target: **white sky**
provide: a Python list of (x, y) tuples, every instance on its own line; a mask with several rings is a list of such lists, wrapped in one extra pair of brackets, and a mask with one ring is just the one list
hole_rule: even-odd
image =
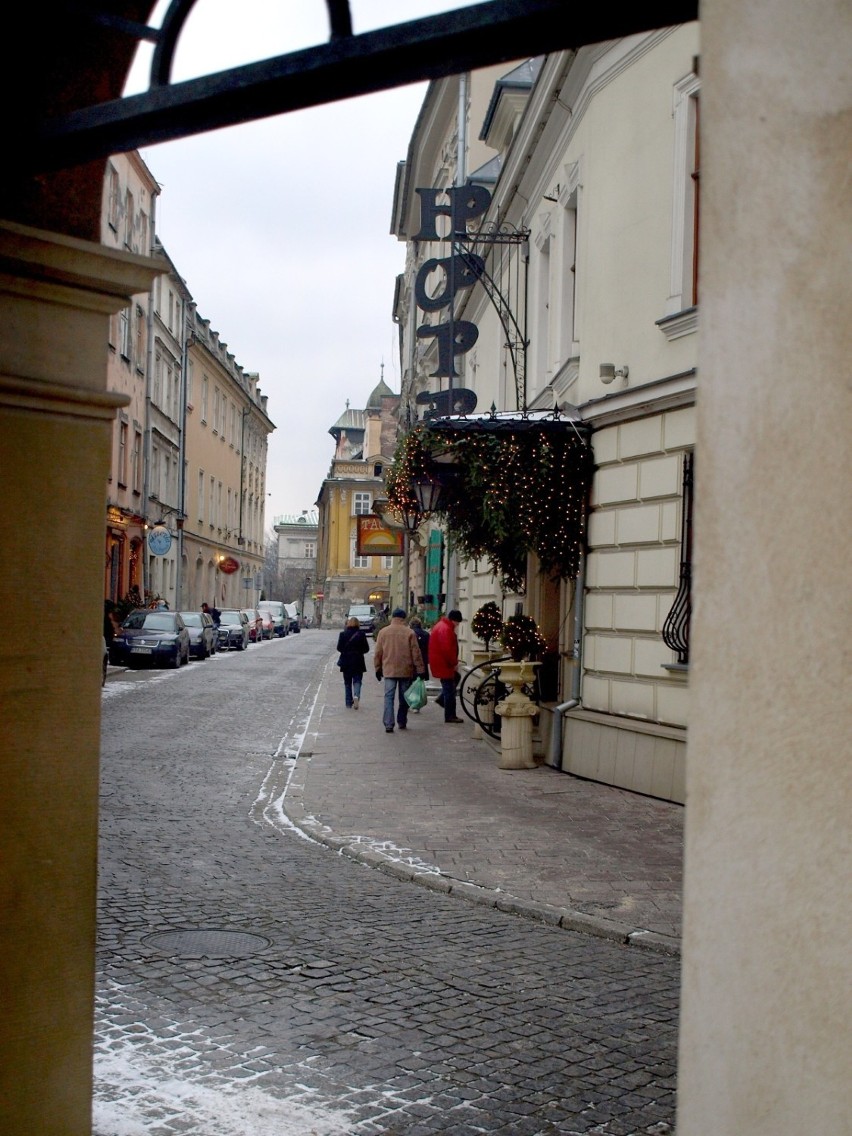
[[(427, 84), (416, 85), (281, 116), (143, 150), (143, 157), (163, 189), (157, 205), (157, 231), (197, 304), (245, 371), (257, 371), (276, 430), (270, 437), (267, 476), (266, 531), (276, 516), (312, 509), (332, 457), (333, 441), (327, 430), (350, 403), (360, 409), (382, 374), (396, 392), (400, 383), (397, 329), (391, 318), (395, 277), (404, 267), (405, 246), (389, 234), (396, 164), (404, 159)], [(178, 44), (173, 79), (185, 79), (328, 41), (325, 0), (199, 0)], [(350, 0), (355, 33), (471, 5), (468, 0)], [(147, 63), (133, 71), (128, 93), (147, 86)], [(141, 47), (139, 60), (150, 57), (150, 47)]]

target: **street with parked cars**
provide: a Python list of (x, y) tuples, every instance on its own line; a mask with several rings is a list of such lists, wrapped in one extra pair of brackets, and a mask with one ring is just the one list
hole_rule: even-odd
[(177, 668), (194, 660), (205, 660), (222, 651), (246, 651), (248, 646), (288, 635), (291, 629), (289, 617), (283, 604), (262, 601), (258, 608), (228, 609), (212, 613), (218, 615), (218, 623), (208, 611), (171, 611), (165, 608), (139, 608), (132, 610), (116, 628), (110, 640), (104, 637), (103, 682), (106, 682), (109, 667), (137, 668), (142, 667), (164, 667)]

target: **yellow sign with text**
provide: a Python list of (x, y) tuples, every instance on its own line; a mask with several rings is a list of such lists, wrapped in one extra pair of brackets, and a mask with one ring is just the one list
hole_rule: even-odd
[(358, 556), (402, 556), (404, 549), (404, 530), (400, 528), (389, 528), (380, 517), (368, 514), (356, 516), (357, 526), (356, 551)]

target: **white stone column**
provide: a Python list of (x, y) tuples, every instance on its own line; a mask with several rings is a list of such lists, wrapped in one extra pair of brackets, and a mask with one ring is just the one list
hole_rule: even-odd
[(696, 470), (694, 657), (687, 757), (685, 912), (678, 1136), (797, 1136), (849, 1132), (852, 1101), (850, 826), (852, 811), (852, 322), (850, 318), (850, 154), (852, 150), (852, 7), (827, 0), (708, 0), (702, 6), (700, 354)]
[[(93, 244), (0, 222), (0, 529), (4, 564), (0, 579), (0, 611), (19, 614), (9, 627), (22, 629), (0, 639), (0, 810), (0, 860), (4, 865), (0, 951), (5, 981), (0, 1017), (0, 1049), (6, 1056), (0, 1074), (0, 1128), (10, 1133), (79, 1136), (90, 1132), (98, 781), (106, 487), (114, 412), (127, 399), (105, 391), (108, 316), (124, 307), (132, 294), (146, 291), (157, 271), (146, 258), (108, 251)], [(29, 625), (26, 613), (38, 607), (39, 627)]]

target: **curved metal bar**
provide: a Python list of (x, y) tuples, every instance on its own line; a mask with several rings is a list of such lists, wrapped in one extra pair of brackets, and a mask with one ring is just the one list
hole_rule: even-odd
[(334, 40), (351, 37), (353, 33), (351, 13), (348, 0), (326, 0), (326, 7), (328, 12), (330, 29), (330, 40)]
[(151, 62), (150, 85), (151, 89), (170, 85), (171, 73), (177, 42), (186, 21), (192, 11), (196, 0), (172, 0), (166, 12), (157, 37), (157, 41)]
[[(156, 38), (156, 45), (153, 55), (150, 74), (150, 88), (169, 86), (177, 42), (186, 22), (195, 5), (196, 0), (173, 0), (167, 10)], [(333, 41), (351, 37), (353, 33), (351, 12), (348, 0), (325, 0), (329, 23), (329, 39)]]

